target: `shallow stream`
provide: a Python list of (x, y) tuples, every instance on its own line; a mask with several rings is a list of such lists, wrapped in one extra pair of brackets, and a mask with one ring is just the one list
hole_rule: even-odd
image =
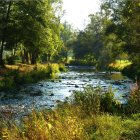
[(130, 89), (130, 84), (132, 84), (132, 81), (126, 77), (122, 76), (119, 72), (115, 72), (110, 75), (108, 75), (104, 72), (97, 72), (80, 69), (71, 69), (67, 72), (59, 74), (59, 79), (51, 80), (52, 79), (48, 80), (41, 81), (35, 84), (32, 84), (24, 86), (18, 93), (14, 94), (6, 94), (2, 92), (0, 94), (0, 113), (6, 115), (4, 114), (9, 112), (15, 116), (23, 116), (30, 112), (32, 108), (42, 109), (47, 108), (53, 108), (58, 102), (63, 101), (72, 94), (74, 90), (83, 90), (84, 86), (90, 85), (94, 87), (100, 86), (106, 90), (111, 86), (115, 94), (115, 98), (119, 100), (122, 103), (126, 103), (127, 97), (129, 94)]

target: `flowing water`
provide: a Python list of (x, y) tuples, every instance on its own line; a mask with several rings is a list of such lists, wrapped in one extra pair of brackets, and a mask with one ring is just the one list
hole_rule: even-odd
[(15, 116), (23, 116), (25, 115), (32, 110), (32, 108), (40, 109), (49, 108), (53, 108), (58, 102), (66, 100), (72, 94), (74, 90), (83, 90), (84, 86), (90, 85), (94, 87), (100, 86), (105, 90), (109, 89), (107, 88), (111, 86), (115, 94), (115, 98), (119, 100), (122, 103), (126, 103), (127, 97), (129, 94), (130, 89), (129, 88), (132, 83), (132, 81), (126, 77), (122, 76), (119, 72), (115, 72), (109, 75), (108, 75), (104, 72), (97, 72), (85, 70), (77, 69), (71, 69), (67, 72), (59, 74), (59, 79), (51, 80), (53, 79), (41, 81), (35, 84), (32, 84), (24, 86), (18, 93), (12, 94), (6, 94), (2, 92), (0, 94), (0, 113), (6, 115), (4, 114), (9, 112)]

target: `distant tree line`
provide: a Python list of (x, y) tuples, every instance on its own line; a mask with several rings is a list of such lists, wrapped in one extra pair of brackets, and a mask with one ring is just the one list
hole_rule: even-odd
[(140, 79), (140, 0), (103, 0), (100, 7), (100, 11), (95, 14), (93, 14), (89, 15), (90, 21), (89, 23), (84, 30), (79, 32), (76, 40), (74, 40), (72, 45), (74, 53), (75, 60), (83, 60), (87, 61), (87, 63), (92, 61), (94, 66), (95, 64), (99, 69), (103, 69), (107, 70), (109, 68), (109, 64), (113, 62), (117, 59), (120, 60), (124, 59), (123, 60), (127, 59), (132, 62), (132, 65), (131, 65), (126, 68), (125, 68), (123, 72), (133, 78), (138, 77), (136, 78)]
[(84, 64), (89, 64), (96, 65), (97, 69), (109, 70), (109, 64), (117, 60), (128, 60), (133, 63), (122, 71), (134, 79), (140, 79), (140, 45), (140, 0), (102, 0), (99, 12), (95, 14), (90, 14), (89, 17), (90, 21), (84, 30), (76, 32), (69, 23), (65, 22), (62, 25), (61, 21), (61, 17), (63, 13), (62, 8), (62, 0), (25, 0), (21, 1), (5, 0), (1, 0), (0, 3), (0, 65), (3, 65), (4, 61), (4, 51), (10, 50), (12, 53), (12, 55), (8, 55), (6, 59), (7, 61), (11, 60), (16, 57), (23, 63), (29, 63), (34, 64), (38, 61), (44, 62), (47, 61), (55, 61), (68, 62), (68, 57), (70, 56), (74, 58), (74, 60)]

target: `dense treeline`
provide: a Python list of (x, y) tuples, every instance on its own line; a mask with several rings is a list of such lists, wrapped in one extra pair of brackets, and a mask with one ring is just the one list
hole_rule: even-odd
[(140, 74), (140, 67), (139, 63), (140, 59), (140, 50), (139, 46), (140, 40), (140, 32), (139, 28), (140, 24), (140, 0), (135, 1), (127, 0), (102, 0), (99, 12), (89, 15), (90, 21), (84, 30), (77, 32), (66, 22), (62, 24), (61, 19), (63, 13), (62, 8), (62, 2), (59, 0), (50, 0), (32, 1), (28, 0), (24, 1), (17, 1), (9, 0), (11, 1), (2, 0), (0, 3), (0, 58), (0, 64), (8, 63), (12, 64), (16, 59), (18, 62), (35, 64), (37, 61), (40, 62), (55, 61), (68, 62), (72, 57), (74, 62), (70, 61), (73, 64), (92, 65), (96, 65), (97, 69), (110, 70), (110, 64), (114, 63), (117, 60), (130, 60), (129, 66), (124, 69), (122, 73), (129, 75), (131, 78), (139, 80)]
[[(8, 58), (6, 59), (11, 61), (16, 57), (18, 57), (23, 60), (21, 61), (24, 63), (28, 63), (35, 64), (37, 60), (37, 59), (42, 58), (44, 55), (48, 61), (61, 50), (62, 44), (62, 42), (60, 38), (60, 34), (61, 26), (60, 21), (61, 5), (61, 1), (57, 0), (43, 0), (37, 1), (39, 0), (30, 1), (32, 0), (21, 1), (17, 1), (9, 0), (11, 1), (3, 0), (1, 1), (0, 2), (0, 48), (1, 46), (0, 55), (0, 63), (2, 66), (5, 56), (5, 50), (13, 50), (12, 54), (8, 54), (9, 59)], [(59, 12), (59, 16), (55, 16), (58, 14), (55, 12)]]
[[(109, 66), (114, 66), (114, 61), (127, 60), (129, 65), (122, 72), (135, 80), (140, 81), (140, 13), (140, 0), (102, 0), (102, 1), (99, 13), (89, 15), (90, 21), (83, 31), (76, 32), (67, 22), (61, 24), (62, 5), (61, 0), (21, 0), (17, 1), (11, 0), (0, 0), (0, 66), (3, 66), (5, 63), (12, 64), (20, 62), (19, 64), (13, 66), (9, 65), (4, 66), (8, 69), (0, 69), (0, 91), (8, 93), (11, 95), (21, 88), (23, 84), (33, 83), (46, 78), (53, 78), (58, 71), (65, 70), (64, 64), (37, 64), (37, 62), (61, 62), (84, 65), (95, 65), (98, 70), (111, 70)], [(99, 87), (94, 88), (89, 86), (82, 91), (74, 91), (71, 97), (66, 99), (63, 103), (57, 99), (58, 106), (54, 110), (48, 109), (37, 112), (33, 107), (31, 114), (26, 115), (20, 120), (12, 120), (17, 114), (11, 111), (4, 110), (0, 114), (0, 139), (5, 140), (52, 140), (56, 139), (77, 140), (95, 140), (93, 139), (102, 140), (133, 140), (131, 139), (140, 140), (140, 92), (139, 88), (132, 90), (129, 96), (126, 104), (121, 104), (118, 100), (114, 99), (114, 94), (111, 88), (104, 90)], [(43, 95), (40, 92), (33, 96)], [(30, 65), (20, 63), (36, 64), (36, 65)]]
[(84, 31), (80, 31), (78, 35), (77, 36), (77, 40), (73, 42), (73, 47), (75, 59), (77, 61), (84, 62), (88, 64), (97, 65), (97, 68), (102, 69), (106, 69), (106, 71), (109, 67), (109, 64), (115, 61), (116, 60), (128, 60), (133, 63), (122, 71), (128, 75), (132, 78), (135, 79), (136, 76), (139, 80), (140, 74), (140, 49), (139, 45), (140, 41), (140, 0), (135, 1), (129, 0), (103, 0), (100, 7), (100, 11), (98, 13), (89, 15), (90, 21), (88, 25), (86, 27)]

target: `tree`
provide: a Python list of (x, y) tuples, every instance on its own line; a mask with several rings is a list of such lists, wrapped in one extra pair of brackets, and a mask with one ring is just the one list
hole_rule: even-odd
[[(32, 64), (35, 64), (38, 58), (41, 53), (45, 53), (49, 55), (49, 59), (54, 55), (56, 55), (62, 46), (62, 44), (60, 36), (61, 25), (60, 24), (60, 17), (57, 17), (55, 11), (61, 7), (61, 1), (59, 0), (42, 0), (40, 1), (36, 0), (32, 1), (28, 0), (24, 1), (8, 1), (4, 0), (0, 2), (0, 8), (2, 9), (0, 12), (1, 17), (0, 15), (1, 20), (0, 31), (1, 37), (0, 35), (1, 47), (0, 60), (2, 61), (3, 48), (4, 49), (11, 49), (16, 48), (16, 49), (20, 48), (23, 62), (29, 63), (30, 60)], [(6, 6), (6, 10), (5, 12), (5, 8)]]
[(105, 0), (106, 3), (108, 3), (110, 9), (112, 14), (111, 15), (112, 24), (108, 27), (108, 33), (109, 31), (112, 35), (112, 32), (116, 34), (117, 38), (123, 42), (121, 45), (121, 46), (123, 50), (124, 51), (128, 53), (130, 61), (132, 61), (133, 64), (129, 67), (128, 71), (131, 71), (131, 69), (136, 72), (133, 74), (134, 73), (130, 73), (134, 76), (130, 76), (134, 78), (137, 76), (140, 81), (140, 46), (139, 48), (140, 40), (140, 18), (140, 0), (135, 1), (127, 0), (117, 0), (116, 2), (112, 0)]
[(77, 39), (74, 43), (73, 46), (74, 44), (74, 49), (75, 59), (79, 59), (95, 61), (98, 59), (100, 50), (101, 50), (102, 46), (102, 32), (101, 19), (99, 15), (98, 16), (98, 12), (97, 14), (88, 16), (90, 17), (90, 22), (87, 26), (84, 31), (80, 31), (77, 37)]
[(7, 29), (9, 22), (10, 15), (11, 9), (12, 1), (1, 1), (0, 4), (1, 13), (0, 14), (0, 22), (1, 20), (0, 24), (1, 22), (0, 28), (1, 32), (0, 30), (0, 39), (1, 43), (0, 41), (1, 46), (0, 47), (1, 47), (0, 50), (0, 65), (3, 65), (3, 53), (4, 47), (6, 40), (7, 33)]
[(57, 58), (60, 57), (58, 58), (63, 59), (63, 61), (67, 62), (69, 57), (69, 51), (70, 53), (73, 49), (73, 43), (76, 39), (77, 35), (75, 30), (73, 28), (69, 23), (65, 21), (62, 25), (61, 36), (61, 38), (63, 42), (63, 47), (60, 53), (59, 52), (59, 56), (57, 56)]

